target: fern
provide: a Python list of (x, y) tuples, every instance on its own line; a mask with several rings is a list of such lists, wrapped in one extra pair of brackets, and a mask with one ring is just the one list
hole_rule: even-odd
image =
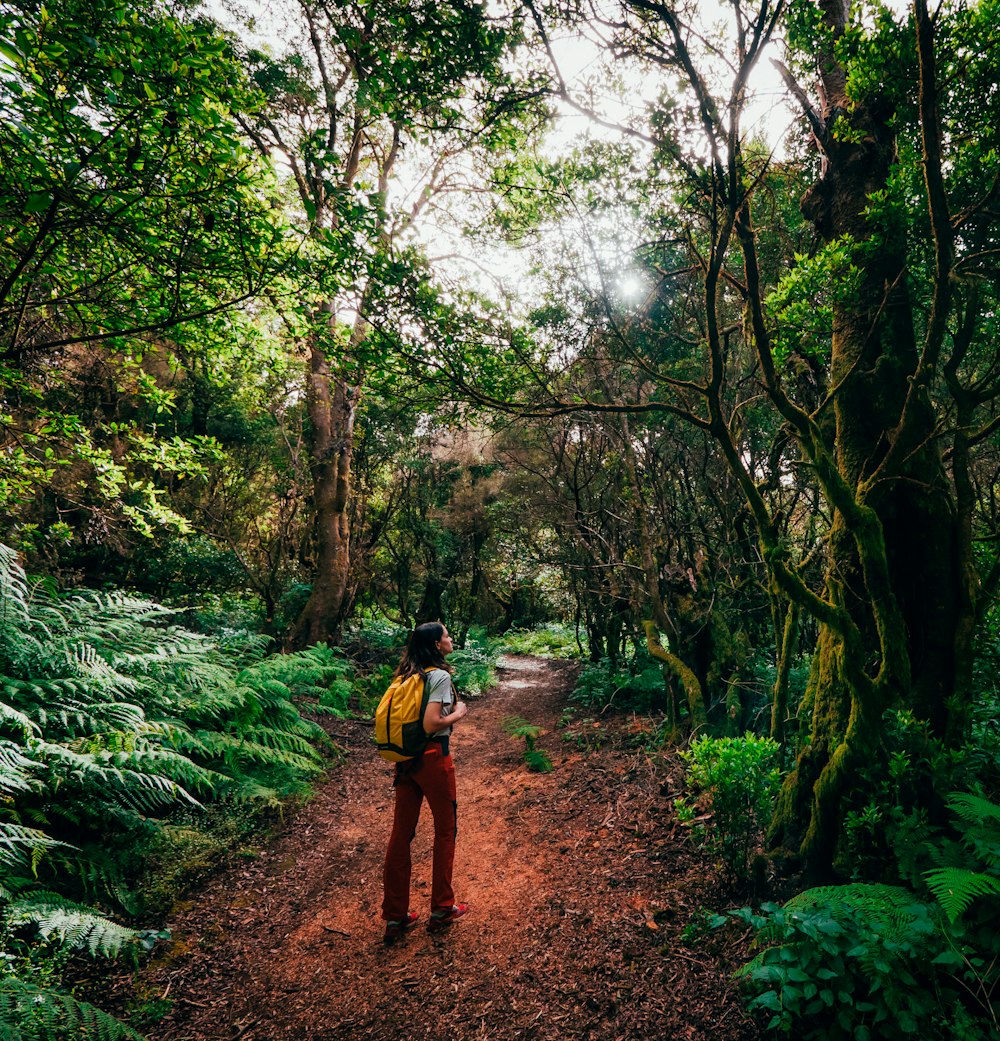
[(1000, 880), (989, 875), (957, 867), (945, 867), (924, 872), (924, 878), (950, 922), (955, 923), (976, 899), (991, 895), (1000, 895)]
[(141, 934), (102, 915), (89, 908), (50, 892), (42, 891), (11, 902), (6, 911), (7, 922), (12, 926), (34, 925), (45, 941), (57, 940), (71, 949), (85, 951), (95, 957), (117, 958), (122, 952), (139, 942)]
[[(896, 943), (910, 934), (917, 907), (921, 906), (913, 893), (902, 887), (877, 883), (852, 883), (847, 885), (815, 887), (804, 891), (791, 898), (783, 907), (786, 914), (807, 917), (822, 909), (842, 925), (860, 921), (870, 928), (874, 928), (891, 943)], [(757, 943), (765, 944), (773, 940), (773, 935), (766, 926), (757, 937)]]
[(937, 868), (923, 872), (924, 879), (951, 923), (957, 922), (974, 902), (985, 897), (1000, 895), (1000, 806), (978, 795), (967, 792), (953, 792), (947, 804), (956, 816), (960, 842), (944, 842), (937, 851)]
[(522, 758), (529, 770), (533, 772), (547, 773), (552, 771), (553, 765), (549, 755), (543, 750), (536, 747), (536, 742), (545, 732), (542, 728), (519, 716), (511, 716), (503, 719), (501, 724), (506, 733), (515, 738), (522, 738), (525, 742), (525, 748), (522, 754)]
[(88, 1004), (56, 991), (41, 988), (12, 977), (0, 978), (0, 1023), (16, 1033), (9, 1035), (24, 1041), (65, 1041), (69, 1038), (91, 1041), (146, 1041), (141, 1035), (113, 1017)]
[[(293, 696), (321, 697), (349, 674), (349, 664), (328, 647), (261, 660), (267, 641), (242, 639), (230, 653), (210, 638), (178, 627), (173, 610), (127, 594), (79, 593), (60, 599), (41, 586), (31, 587), (12, 552), (0, 545), (0, 872), (0, 930), (32, 933), (34, 939), (101, 957), (118, 957), (143, 937), (86, 904), (138, 910), (129, 882), (178, 808), (198, 809), (211, 799), (245, 800), (273, 807), (323, 767), (320, 749), (331, 744), (321, 728), (298, 711)], [(138, 1038), (134, 1032), (73, 999), (8, 976), (0, 978), (0, 1025), (20, 1038)]]
[(56, 849), (68, 848), (68, 844), (54, 838), (39, 830), (12, 823), (0, 822), (0, 864), (9, 868), (29, 865), (34, 869), (46, 852)]

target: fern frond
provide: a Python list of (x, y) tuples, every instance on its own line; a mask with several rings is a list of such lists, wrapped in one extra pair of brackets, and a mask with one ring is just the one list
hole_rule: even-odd
[(0, 794), (22, 793), (38, 789), (39, 785), (33, 774), (34, 770), (41, 767), (41, 763), (26, 756), (22, 748), (10, 741), (0, 740)]
[(279, 808), (282, 804), (282, 796), (277, 790), (248, 775), (238, 775), (229, 779), (227, 785), (223, 791), (226, 798), (239, 803), (256, 803), (273, 808)]
[(240, 764), (254, 762), (263, 764), (284, 766), (307, 775), (313, 775), (321, 769), (321, 762), (314, 751), (309, 757), (277, 748), (272, 748), (265, 744), (247, 739), (243, 736), (217, 732), (205, 731), (192, 734), (189, 748), (197, 750), (213, 761), (220, 761), (232, 770)]
[(945, 867), (924, 872), (924, 878), (950, 922), (955, 923), (976, 899), (990, 895), (1000, 895), (1000, 880), (989, 875), (957, 867)]
[[(217, 773), (197, 764), (187, 757), (171, 749), (142, 747), (130, 752), (115, 753), (107, 756), (107, 762), (129, 777), (140, 776), (169, 781), (175, 790), (179, 785), (188, 790), (196, 790), (209, 795), (219, 777)], [(189, 791), (179, 796), (185, 802)], [(166, 788), (158, 783), (153, 787)]]
[[(88, 753), (78, 752), (63, 745), (46, 742), (34, 742), (32, 752), (44, 754), (50, 768), (63, 773), (66, 780), (119, 799), (137, 809), (146, 810), (164, 806), (177, 801), (198, 805), (197, 800), (182, 787), (169, 778), (157, 773), (144, 773), (142, 769), (144, 752), (122, 753)], [(199, 772), (199, 767), (191, 763), (192, 776)]]
[(26, 622), (28, 615), (28, 603), (30, 595), (26, 574), (18, 562), (15, 551), (0, 543), (0, 627), (6, 632), (15, 631)]
[(23, 1041), (65, 1041), (70, 1038), (92, 1041), (146, 1041), (141, 1035), (115, 1018), (88, 1004), (56, 991), (40, 988), (14, 976), (0, 978), (0, 1022), (17, 1029)]
[[(908, 935), (919, 901), (912, 892), (902, 887), (878, 883), (852, 883), (847, 885), (814, 887), (792, 897), (784, 906), (785, 915), (811, 915), (823, 909), (840, 924), (848, 924), (856, 918), (875, 928), (891, 942), (895, 942)], [(755, 942), (766, 945), (776, 939), (776, 927), (768, 923), (758, 935)]]
[(86, 951), (95, 957), (117, 958), (123, 951), (139, 940), (139, 933), (87, 907), (66, 899), (53, 892), (34, 892), (9, 904), (6, 916), (9, 923), (15, 926), (34, 925), (45, 940), (55, 939), (73, 950)]
[(970, 823), (977, 824), (989, 822), (1000, 827), (1000, 806), (980, 796), (967, 792), (953, 792), (946, 804), (963, 820)]
[(293, 752), (304, 760), (308, 760), (316, 765), (322, 764), (320, 758), (313, 744), (304, 737), (297, 733), (268, 727), (253, 727), (244, 731), (244, 736), (251, 741), (279, 751)]
[(40, 830), (0, 821), (0, 865), (15, 867), (36, 866), (47, 851), (59, 848), (71, 848), (69, 844), (55, 839)]
[(29, 716), (10, 705), (0, 700), (0, 725), (18, 731), (26, 738), (32, 736), (39, 736), (41, 732), (39, 727)]

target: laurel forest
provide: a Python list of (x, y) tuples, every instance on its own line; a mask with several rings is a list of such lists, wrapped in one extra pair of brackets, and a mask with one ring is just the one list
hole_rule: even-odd
[[(367, 717), (415, 623), (447, 620), (461, 682), (485, 692), (501, 652), (575, 660), (575, 710), (641, 715), (650, 762), (683, 764), (689, 792), (671, 810), (704, 846), (733, 899), (704, 926), (757, 936), (737, 983), (763, 1038), (1000, 1038), (1000, 942), (991, 926), (1000, 907), (1000, 502), (1000, 266), (1000, 53), (998, 1), (697, 0), (314, 0), (204, 5), (196, 0), (0, 1), (0, 755), (0, 1038), (134, 1038), (139, 1031), (73, 991), (79, 959), (139, 959), (158, 944), (172, 902), (223, 856), (339, 768), (325, 719)], [(552, 770), (527, 706), (507, 730), (527, 742), (526, 765)]]

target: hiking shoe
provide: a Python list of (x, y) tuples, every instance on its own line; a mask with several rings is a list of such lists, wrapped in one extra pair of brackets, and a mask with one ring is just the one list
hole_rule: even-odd
[(419, 913), (415, 912), (408, 912), (406, 918), (401, 921), (387, 921), (383, 940), (386, 944), (390, 944), (394, 942), (415, 926), (419, 918)]
[(457, 919), (461, 917), (468, 912), (469, 908), (467, 904), (455, 904), (449, 909), (442, 911), (436, 911), (432, 913), (428, 922), (428, 930), (435, 931), (443, 929), (449, 926)]

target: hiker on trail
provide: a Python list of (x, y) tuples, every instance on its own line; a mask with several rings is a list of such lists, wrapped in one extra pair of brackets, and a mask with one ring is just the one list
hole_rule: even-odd
[(403, 678), (423, 673), (427, 703), (422, 725), (430, 737), (424, 752), (414, 759), (397, 764), (394, 782), (394, 820), (384, 864), (384, 896), (381, 915), (386, 922), (385, 941), (389, 944), (417, 924), (419, 913), (408, 910), (411, 867), (411, 848), (423, 799), (427, 799), (434, 821), (431, 909), (428, 929), (443, 929), (467, 912), (467, 904), (456, 903), (451, 882), (457, 830), (457, 811), (455, 769), (448, 745), (453, 726), (467, 714), (467, 706), (456, 698), (446, 657), (453, 649), (453, 641), (444, 624), (433, 622), (419, 625), (411, 635), (395, 675)]

